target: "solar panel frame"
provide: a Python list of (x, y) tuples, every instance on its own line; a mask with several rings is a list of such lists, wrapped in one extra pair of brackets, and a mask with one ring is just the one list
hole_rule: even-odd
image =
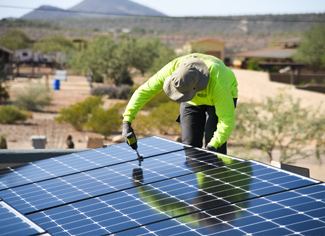
[(46, 231), (26, 217), (13, 208), (1, 199), (0, 200), (0, 231), (2, 236), (9, 235), (47, 235)]
[[(116, 220), (118, 222), (122, 222), (130, 224), (135, 221), (135, 218), (131, 218), (132, 212), (140, 211), (136, 209), (136, 208), (145, 202), (139, 201), (139, 197), (133, 196), (137, 194), (133, 189), (129, 189), (124, 191), (120, 191), (111, 195), (115, 195), (114, 196), (108, 195), (98, 198), (102, 203), (106, 203), (109, 207), (113, 205), (116, 207), (112, 211), (121, 213), (124, 216), (120, 219)], [(157, 182), (152, 184), (148, 184), (144, 185), (146, 187), (151, 187), (154, 189), (158, 189), (166, 194), (168, 192), (162, 187), (171, 186), (166, 182), (177, 182), (178, 188), (181, 188), (179, 183), (186, 183), (183, 179), (192, 175), (186, 175), (175, 179), (171, 179), (160, 182)], [(264, 164), (256, 163), (258, 167), (258, 172), (265, 173), (265, 169), (270, 169), (281, 173), (283, 170), (278, 170), (274, 168), (270, 168)], [(165, 213), (165, 218), (154, 219), (157, 214), (153, 215), (149, 215), (147, 212), (145, 215), (151, 220), (155, 219), (155, 221), (164, 220), (179, 216), (171, 216)], [(87, 215), (89, 213), (83, 211), (77, 207), (75, 205), (85, 204), (89, 207), (89, 204), (84, 202), (81, 202), (70, 205), (75, 209), (79, 209), (77, 212), (83, 215)], [(222, 204), (227, 205), (237, 201), (241, 201), (249, 199), (248, 197), (241, 199), (236, 199), (236, 201), (227, 201), (224, 195)], [(128, 212), (123, 208), (119, 208), (119, 205), (125, 205), (126, 202), (132, 205), (132, 210)], [(190, 199), (179, 198), (179, 195), (169, 195), (174, 198), (178, 201), (183, 202), (181, 201), (189, 202)], [(105, 221), (108, 218), (114, 218), (108, 214), (113, 214), (107, 210), (108, 211), (107, 216), (104, 216)], [(187, 186), (193, 186), (194, 192), (198, 191), (193, 185), (193, 177), (191, 180), (192, 182)], [(254, 199), (261, 196), (254, 193), (250, 198)], [(279, 188), (277, 192), (282, 192), (288, 190), (285, 188)], [(194, 208), (192, 204), (193, 212), (197, 211), (201, 211), (203, 209), (196, 208)], [(49, 215), (49, 219), (54, 217), (50, 214), (46, 214), (46, 210), (41, 212), (44, 214)], [(122, 194), (127, 194), (125, 195), (131, 198), (123, 197), (116, 197)], [(140, 205), (132, 202), (132, 198), (139, 202)], [(318, 181), (310, 180), (309, 184), (313, 184)], [(141, 221), (139, 225), (150, 223)], [(236, 163), (235, 165), (242, 165), (245, 163)], [(219, 175), (223, 175), (227, 172), (225, 171)], [(110, 196), (115, 202), (111, 202)], [(114, 226), (112, 222), (109, 226)], [(268, 192), (263, 195), (271, 194)], [(298, 179), (302, 179), (300, 177), (296, 176)], [(31, 215), (36, 213), (27, 213)], [(62, 223), (59, 225), (64, 226), (64, 224)], [(221, 167), (225, 169), (229, 167)], [(146, 202), (146, 206), (150, 206)], [(92, 215), (92, 217), (96, 217), (96, 215)], [(112, 231), (108, 233), (116, 233)], [(184, 191), (188, 194), (190, 192)], [(104, 198), (109, 199), (105, 201)], [(270, 192), (273, 194), (275, 191)], [(248, 161), (246, 164), (250, 164)], [(189, 215), (189, 212), (185, 213)], [(130, 218), (128, 222), (127, 218)], [(194, 178), (195, 182), (197, 180)], [(34, 219), (36, 222), (38, 220)], [(262, 166), (264, 169), (261, 169)], [(140, 186), (139, 188), (144, 187)], [(141, 218), (137, 218), (138, 220)], [(247, 190), (242, 190), (245, 191)]]
[[(109, 234), (126, 235), (131, 234), (158, 235), (163, 234), (186, 235), (217, 235), (230, 234), (235, 235), (258, 234), (306, 234), (317, 233), (325, 228), (324, 199), (325, 187), (322, 182), (285, 171), (256, 161), (237, 158), (200, 149), (159, 137), (152, 137), (139, 140), (139, 150), (145, 159), (141, 168), (144, 180), (138, 182), (133, 179), (132, 170), (139, 170), (137, 156), (134, 151), (124, 143), (36, 162), (29, 163), (28, 165), (0, 170), (0, 193), (1, 201), (19, 214), (40, 229), (47, 229), (35, 234), (72, 235), (86, 234), (105, 235)], [(298, 223), (293, 224), (293, 212), (298, 212), (298, 219), (315, 227), (311, 229)], [(209, 232), (209, 228), (223, 226), (223, 230)], [(305, 205), (298, 202), (303, 199), (310, 199)], [(292, 211), (291, 207), (297, 206), (301, 211)], [(310, 188), (317, 189), (318, 192), (310, 192)], [(303, 212), (313, 213), (313, 218)], [(281, 213), (286, 213), (288, 217), (281, 217)], [(255, 208), (247, 206), (255, 203)], [(247, 217), (239, 217), (245, 213)], [(247, 224), (254, 220), (255, 224)], [(283, 220), (288, 223), (281, 225)], [(296, 232), (293, 228), (302, 230)], [(223, 215), (219, 211), (224, 210)]]

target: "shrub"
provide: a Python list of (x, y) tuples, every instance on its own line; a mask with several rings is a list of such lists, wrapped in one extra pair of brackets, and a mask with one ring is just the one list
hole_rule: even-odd
[(85, 126), (88, 129), (94, 132), (99, 133), (105, 136), (105, 138), (113, 131), (120, 127), (121, 121), (121, 116), (119, 113), (119, 109), (116, 105), (108, 109), (104, 109), (101, 107), (97, 107), (92, 110), (90, 117), (88, 121)]
[(59, 112), (59, 116), (57, 118), (57, 122), (59, 123), (66, 122), (71, 124), (75, 129), (79, 131), (83, 129), (88, 120), (89, 115), (91, 114), (93, 109), (102, 105), (103, 103), (102, 98), (97, 96), (92, 96), (94, 97), (89, 97), (84, 100), (84, 101), (71, 105), (70, 106), (66, 108), (62, 108)]
[(0, 105), (3, 101), (4, 103), (9, 97), (9, 93), (8, 93), (6, 88), (0, 81)]
[(163, 103), (167, 103), (172, 101), (166, 94), (166, 93), (162, 91), (152, 98), (149, 102), (144, 105), (143, 109), (145, 110), (149, 110), (157, 107), (161, 104)]
[(7, 105), (5, 106), (1, 106), (0, 109), (0, 123), (3, 124), (13, 124), (18, 121), (23, 121), (27, 119), (28, 117), (28, 113), (25, 111), (23, 111), (16, 107), (11, 105)]
[(31, 84), (26, 87), (17, 90), (16, 94), (17, 94), (16, 100), (14, 102), (15, 105), (19, 107), (27, 110), (34, 111), (40, 110), (44, 107), (50, 105), (52, 98), (50, 91), (46, 86), (39, 83), (37, 84)]
[(95, 74), (92, 76), (92, 82), (101, 83), (103, 83), (104, 79), (104, 78), (101, 74), (97, 73), (93, 73)]
[(289, 94), (281, 93), (274, 98), (268, 97), (264, 105), (258, 105), (241, 103), (236, 110), (236, 124), (232, 135), (236, 139), (238, 143), (245, 144), (248, 149), (254, 148), (261, 150), (266, 153), (271, 162), (274, 158), (275, 151), (279, 151), (279, 160), (284, 163), (292, 163), (298, 160), (311, 156), (315, 156), (318, 161), (321, 162), (321, 157), (325, 152), (324, 144), (325, 136), (325, 122), (324, 115), (319, 113), (319, 109), (315, 110), (302, 107), (299, 99), (295, 100)]
[(250, 59), (247, 63), (247, 69), (249, 70), (260, 71), (262, 70), (258, 63), (259, 63), (259, 60), (255, 59)]
[(91, 94), (97, 96), (102, 96), (107, 95), (110, 97), (108, 98), (124, 99), (128, 99), (130, 96), (131, 90), (131, 86), (129, 85), (123, 85), (115, 87), (115, 86), (106, 85), (102, 85), (102, 86), (95, 87), (91, 90)]
[(173, 101), (170, 101), (166, 103), (161, 103), (150, 111), (149, 115), (139, 114), (134, 122), (134, 129), (147, 134), (151, 134), (157, 130), (162, 134), (178, 134), (181, 132), (179, 123), (176, 120), (179, 114), (179, 108), (180, 104)]

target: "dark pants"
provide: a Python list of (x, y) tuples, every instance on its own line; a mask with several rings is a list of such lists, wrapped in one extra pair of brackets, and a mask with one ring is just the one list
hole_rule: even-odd
[[(215, 132), (217, 128), (218, 118), (215, 112), (215, 107), (206, 105), (196, 106), (185, 103), (181, 103), (180, 108), (180, 114), (177, 121), (180, 122), (182, 134), (182, 143), (197, 147), (202, 148), (203, 144), (203, 135), (205, 139), (205, 147), (209, 143)], [(227, 154), (227, 141), (222, 146), (217, 149), (217, 152)], [(237, 97), (234, 102), (236, 108)]]

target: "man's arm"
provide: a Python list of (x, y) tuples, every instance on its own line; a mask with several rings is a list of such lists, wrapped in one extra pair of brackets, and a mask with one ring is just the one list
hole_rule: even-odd
[(218, 120), (217, 129), (214, 134), (208, 145), (212, 146), (216, 149), (226, 142), (232, 131), (234, 127), (235, 123), (235, 111), (234, 104), (231, 92), (228, 83), (223, 83), (222, 87), (216, 85), (211, 87), (211, 91), (209, 93), (211, 94), (215, 108), (216, 115), (218, 116)]
[(127, 121), (131, 123), (135, 118), (137, 114), (143, 106), (146, 103), (150, 100), (157, 94), (161, 91), (163, 90), (163, 85), (166, 78), (167, 77), (172, 74), (172, 73), (174, 69), (174, 65), (173, 61), (169, 63), (159, 71), (146, 82), (137, 89), (132, 96), (127, 106), (123, 115), (124, 119), (123, 121)]

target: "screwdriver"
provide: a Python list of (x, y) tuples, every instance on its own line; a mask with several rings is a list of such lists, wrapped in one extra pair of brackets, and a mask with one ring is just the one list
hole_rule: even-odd
[(143, 162), (143, 157), (141, 156), (140, 155), (137, 149), (138, 148), (137, 141), (137, 140), (133, 132), (131, 132), (126, 135), (126, 136), (128, 144), (132, 147), (131, 148), (135, 150), (138, 157), (139, 164), (139, 168), (141, 165), (142, 160)]

